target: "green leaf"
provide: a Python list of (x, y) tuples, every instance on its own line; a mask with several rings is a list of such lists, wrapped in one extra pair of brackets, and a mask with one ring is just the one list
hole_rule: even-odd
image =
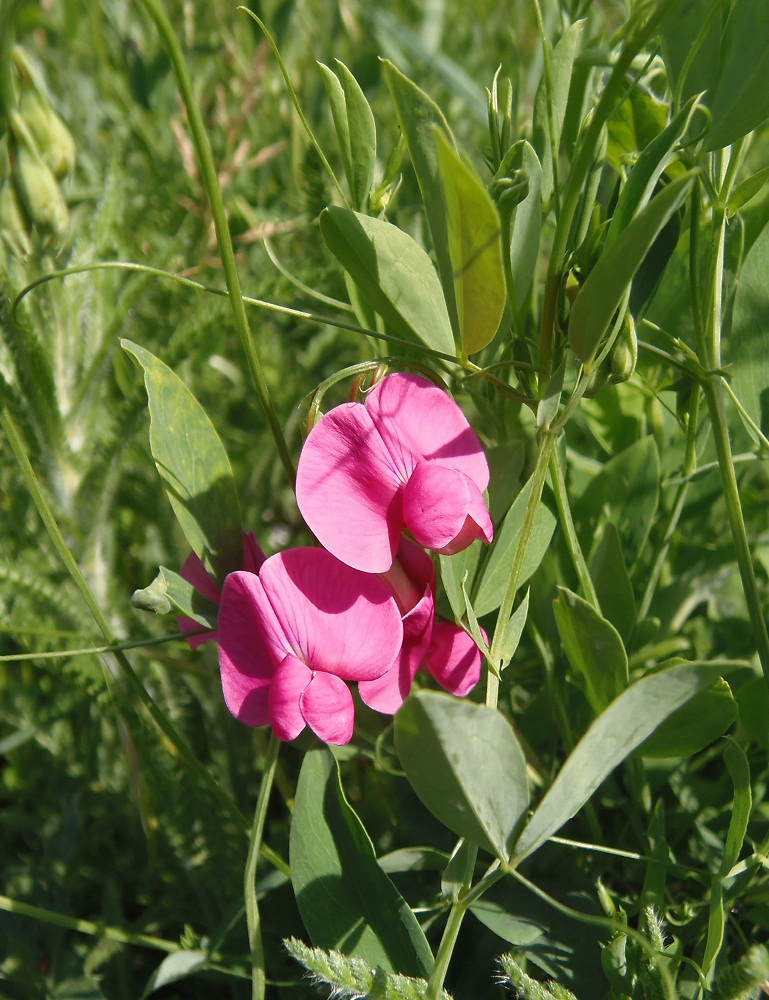
[(728, 662), (694, 662), (678, 665), (643, 678), (629, 687), (594, 721), (567, 759), (515, 846), (515, 857), (519, 860), (535, 851), (580, 810), (610, 773), (631, 754), (674, 712), (710, 685), (731, 666)]
[(489, 344), (496, 334), (505, 307), (506, 297), (500, 238), (500, 222), (495, 205), (475, 170), (460, 157), (441, 131), (436, 128), (435, 135), (439, 172), (443, 186), (449, 233), (449, 251), (452, 263), (455, 295), (463, 357), (477, 352)]
[(161, 566), (155, 580), (146, 588), (135, 591), (131, 598), (131, 603), (135, 608), (162, 615), (172, 613), (181, 613), (205, 627), (212, 629), (216, 628), (218, 613), (218, 607), (198, 591), (189, 583), (176, 573)]
[(544, 75), (540, 80), (535, 97), (533, 117), (533, 140), (542, 164), (542, 198), (545, 203), (549, 202), (553, 189), (553, 157), (551, 141), (551, 118), (556, 158), (560, 147), (560, 137), (566, 111), (573, 66), (585, 21), (577, 21), (568, 27), (552, 50), (550, 61), (551, 73), (549, 84)]
[[(704, 0), (686, 0), (686, 3), (676, 3), (663, 19), (660, 29), (662, 54), (672, 90), (680, 90), (683, 100), (702, 93), (715, 86), (719, 63), (720, 46), (723, 30), (723, 16), (728, 10), (729, 0)], [(722, 12), (716, 12), (715, 6), (720, 6)]]
[(511, 268), (516, 301), (519, 307), (523, 304), (531, 286), (538, 258), (542, 223), (541, 193), (542, 179), (542, 167), (535, 151), (531, 145), (525, 141), (515, 145), (520, 148), (520, 168), (528, 178), (529, 186), (528, 195), (515, 207), (512, 226), (510, 252)]
[(597, 348), (608, 328), (634, 276), (660, 232), (685, 199), (694, 178), (694, 172), (688, 172), (670, 183), (640, 211), (599, 259), (577, 295), (569, 320), (569, 339), (576, 356), (587, 366), (591, 362)]
[(765, 225), (746, 256), (738, 277), (733, 312), (732, 332), (730, 340), (731, 383), (737, 397), (751, 418), (765, 433), (769, 433), (769, 285), (766, 280), (769, 273), (769, 225)]
[[(480, 578), (475, 583), (476, 594), (472, 604), (477, 616), (481, 617), (499, 607), (508, 577), (512, 560), (520, 535), (531, 487), (530, 480), (520, 492), (507, 515), (498, 533), (490, 553), (480, 571)], [(548, 548), (556, 523), (552, 514), (544, 504), (539, 503), (518, 584), (522, 585), (537, 569)]]
[(644, 757), (661, 758), (682, 758), (692, 756), (720, 737), (733, 723), (737, 715), (737, 706), (728, 683), (721, 677), (711, 687), (697, 695), (686, 705), (673, 714), (640, 748), (640, 752)]
[(618, 532), (615, 525), (610, 522), (604, 525), (599, 545), (591, 561), (590, 572), (602, 612), (624, 640), (628, 638), (635, 624), (636, 614), (636, 604), (632, 586), (623, 555)]
[(752, 807), (752, 795), (749, 762), (743, 750), (737, 743), (730, 739), (724, 751), (724, 756), (734, 787), (734, 796), (723, 857), (719, 873), (722, 877), (726, 877), (739, 858), (746, 835)]
[(752, 0), (734, 0), (723, 34), (719, 72), (715, 90), (707, 96), (714, 122), (706, 138), (706, 149), (714, 150), (731, 144), (762, 124), (769, 116), (769, 4)]
[(418, 976), (428, 975), (434, 961), (429, 946), (414, 915), (391, 881), (377, 863), (373, 846), (360, 820), (345, 798), (341, 785), (337, 765), (330, 751), (324, 748), (306, 753), (299, 777), (290, 834), (290, 863), (294, 890), (302, 919), (313, 942), (318, 947), (338, 950), (349, 956), (355, 956), (386, 971)]
[(121, 345), (143, 367), (150, 414), (150, 449), (177, 519), (190, 546), (216, 580), (221, 581), (229, 572), (239, 568), (242, 561), (242, 522), (235, 484), (229, 460), (216, 431), (201, 406), (173, 371), (142, 347), (127, 340), (121, 340)]
[(728, 200), (727, 207), (730, 215), (736, 214), (740, 209), (754, 198), (763, 188), (769, 180), (769, 167), (765, 167), (747, 178), (737, 186)]
[(150, 978), (142, 994), (142, 1000), (163, 987), (178, 981), (204, 969), (208, 963), (208, 959), (205, 953), (198, 951), (179, 951), (166, 956)]
[(523, 600), (511, 616), (505, 628), (500, 649), (500, 671), (505, 669), (511, 661), (519, 644), (520, 640), (528, 615), (530, 591), (528, 589)]
[(646, 541), (658, 508), (660, 471), (659, 455), (654, 437), (648, 436), (636, 442), (610, 460), (590, 483), (574, 505), (573, 514), (581, 533), (593, 533), (608, 520), (616, 525), (626, 565), (632, 568)]
[(748, 681), (740, 687), (737, 693), (737, 700), (739, 708), (740, 720), (746, 731), (751, 741), (761, 748), (764, 753), (769, 753), (769, 727), (766, 722), (769, 717), (769, 690), (762, 676)]
[(422, 691), (411, 695), (395, 718), (395, 745), (401, 764), (412, 787), (430, 812), (453, 832), (472, 841), (501, 859), (507, 859), (511, 841), (528, 806), (528, 794), (525, 758), (510, 724), (498, 710), (440, 693)]
[(560, 637), (571, 666), (580, 676), (584, 684), (588, 701), (596, 713), (600, 713), (628, 685), (628, 662), (624, 646), (616, 629), (587, 602), (566, 588), (559, 587), (559, 596), (553, 603), (554, 614)]
[(420, 340), (432, 349), (454, 356), (455, 347), (441, 286), (430, 258), (412, 238), (394, 225), (339, 207), (329, 207), (322, 212), (320, 218), (321, 232), (328, 247), (355, 282), (362, 294), (395, 332), (407, 337)]
[(438, 164), (434, 130), (437, 125), (451, 139), (452, 135), (443, 113), (432, 100), (388, 60), (382, 60), (384, 76), (391, 94), (399, 124), (403, 132), (422, 197), (442, 287), (453, 333), (459, 341), (459, 326), (454, 291), (453, 268), (449, 250), (448, 224)]
[(466, 578), (468, 589), (474, 579), (481, 556), (482, 542), (476, 541), (471, 546), (452, 556), (438, 556), (442, 584), (448, 597), (453, 613), (458, 620), (463, 618), (466, 612), (466, 605), (463, 584)]
[(329, 99), (353, 206), (358, 210), (365, 211), (373, 177), (376, 158), (376, 129), (373, 114), (364, 94), (352, 73), (341, 61), (335, 60), (338, 70), (338, 75), (323, 64), (319, 63)]

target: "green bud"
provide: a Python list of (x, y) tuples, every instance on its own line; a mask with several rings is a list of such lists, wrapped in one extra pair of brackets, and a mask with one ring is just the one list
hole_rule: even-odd
[(14, 170), (14, 179), (18, 196), (30, 223), (38, 229), (43, 237), (50, 236), (55, 246), (61, 245), (66, 238), (69, 222), (68, 211), (56, 180), (51, 170), (34, 151), (22, 145), (18, 150)]
[(625, 382), (632, 376), (636, 368), (638, 353), (635, 326), (632, 315), (627, 312), (619, 336), (611, 355), (611, 382), (616, 383)]
[(31, 251), (32, 247), (22, 211), (12, 184), (8, 181), (0, 185), (0, 236), (12, 254), (19, 256), (27, 256)]
[(601, 365), (591, 370), (588, 376), (588, 384), (584, 394), (588, 398), (594, 398), (609, 381), (610, 371), (607, 363), (602, 363)]
[(76, 152), (74, 140), (67, 127), (59, 116), (52, 108), (43, 94), (30, 87), (22, 89), (19, 104), (19, 109), (24, 123), (36, 146), (42, 160), (58, 180), (74, 173)]

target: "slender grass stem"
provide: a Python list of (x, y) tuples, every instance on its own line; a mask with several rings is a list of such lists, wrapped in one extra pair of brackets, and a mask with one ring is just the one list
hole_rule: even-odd
[(600, 614), (600, 605), (586, 561), (577, 537), (567, 493), (562, 465), (558, 448), (552, 450), (550, 461), (551, 480), (560, 517), (560, 525), (584, 594), (586, 598)]

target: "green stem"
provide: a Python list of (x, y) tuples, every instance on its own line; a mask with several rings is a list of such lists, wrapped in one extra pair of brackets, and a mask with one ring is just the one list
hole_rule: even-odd
[(264, 1000), (266, 985), (265, 967), (260, 918), (256, 890), (256, 878), (264, 828), (270, 795), (274, 780), (280, 746), (278, 739), (271, 733), (266, 755), (255, 811), (244, 875), (244, 894), (249, 946), (252, 970), (252, 1000)]
[(559, 449), (554, 447), (550, 459), (550, 468), (551, 480), (559, 514), (559, 522), (585, 597), (600, 614), (600, 605), (576, 532), (569, 503)]
[[(6, 408), (0, 409), (0, 423), (8, 439), (26, 485), (56, 551), (93, 617), (106, 645), (117, 646), (116, 639), (90, 588), (65, 541), (49, 503), (39, 483), (25, 450), (24, 445), (13, 420)], [(129, 685), (155, 723), (177, 752), (186, 765), (215, 796), (239, 827), (247, 826), (246, 821), (235, 804), (218, 782), (195, 756), (187, 742), (175, 729), (170, 721), (150, 696), (122, 650), (116, 649), (112, 654), (119, 665)]]
[(728, 432), (721, 381), (720, 377), (712, 376), (705, 379), (702, 384), (711, 422), (728, 518), (742, 583), (758, 653), (766, 683), (769, 685), (769, 637), (760, 598), (741, 505)]
[(184, 103), (201, 173), (201, 179), (209, 201), (235, 325), (259, 399), (268, 421), (282, 464), (293, 488), (295, 480), (295, 468), (267, 386), (257, 348), (246, 315), (227, 216), (219, 184), (217, 172), (204, 123), (194, 95), (184, 56), (169, 18), (157, 0), (139, 0), (154, 21), (164, 43), (175, 75), (178, 88)]
[(436, 956), (434, 965), (430, 975), (424, 996), (426, 1000), (438, 1000), (441, 996), (446, 974), (466, 911), (466, 906), (460, 903), (456, 903), (452, 906)]

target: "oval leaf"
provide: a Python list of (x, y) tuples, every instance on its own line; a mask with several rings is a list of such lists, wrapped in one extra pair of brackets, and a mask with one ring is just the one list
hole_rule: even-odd
[(322, 212), (320, 218), (321, 231), (326, 244), (372, 306), (394, 330), (410, 338), (417, 338), (436, 351), (455, 356), (455, 346), (440, 282), (428, 255), (412, 238), (394, 225), (338, 207), (329, 207)]
[(463, 357), (473, 354), (489, 344), (497, 332), (506, 301), (506, 296), (500, 237), (500, 221), (495, 205), (478, 175), (458, 154), (440, 130), (435, 129), (438, 164), (445, 197), (449, 236), (449, 250), (452, 264), (455, 295)]
[(646, 676), (623, 692), (592, 724), (567, 759), (515, 846), (515, 856), (518, 861), (535, 851), (580, 810), (610, 773), (643, 743), (667, 718), (715, 681), (726, 670), (732, 668), (729, 663), (715, 661), (686, 663)]
[(467, 838), (501, 859), (507, 858), (511, 841), (529, 804), (525, 759), (509, 722), (497, 710), (439, 693), (422, 691), (411, 696), (395, 717), (395, 744), (398, 755), (409, 782), (429, 811), (454, 833)]
[(204, 410), (176, 374), (147, 350), (127, 340), (121, 340), (121, 346), (134, 357), (144, 370), (150, 417), (150, 449), (177, 519), (188, 543), (214, 577), (219, 581), (241, 565), (243, 540), (241, 515), (230, 462), (218, 435)]
[(601, 256), (580, 290), (572, 309), (569, 321), (569, 340), (576, 355), (586, 366), (590, 362), (634, 276), (660, 232), (682, 203), (690, 188), (694, 175), (690, 171), (669, 184), (643, 208)]
[(738, 710), (729, 685), (723, 678), (719, 678), (713, 686), (697, 695), (687, 704), (674, 713), (641, 747), (640, 751), (645, 757), (660, 758), (683, 758), (697, 753), (724, 734), (734, 721)]
[(293, 887), (302, 919), (314, 945), (360, 958), (386, 971), (421, 977), (428, 976), (433, 963), (432, 953), (416, 918), (389, 878), (377, 863), (373, 846), (364, 827), (344, 796), (336, 762), (326, 748), (307, 752), (300, 772), (290, 834), (290, 863)]

